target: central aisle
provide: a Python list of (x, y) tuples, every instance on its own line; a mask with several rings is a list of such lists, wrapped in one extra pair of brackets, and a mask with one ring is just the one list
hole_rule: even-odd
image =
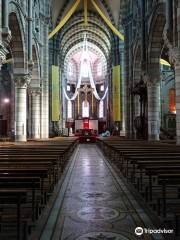
[[(142, 227), (153, 228), (153, 227), (148, 217), (123, 183), (121, 179), (116, 176), (116, 174), (109, 165), (96, 145), (87, 144), (85, 145), (80, 145), (72, 161), (70, 173), (66, 178), (67, 185), (61, 207), (57, 218), (55, 228), (53, 225), (53, 229), (51, 239), (72, 240), (120, 240), (151, 239), (150, 235), (142, 235), (140, 238), (136, 236), (134, 232), (136, 227)], [(45, 230), (49, 231), (51, 227), (51, 222)], [(159, 235), (155, 235), (156, 239), (164, 239)], [(44, 236), (47, 236), (45, 231)], [(43, 237), (42, 240), (47, 239)]]

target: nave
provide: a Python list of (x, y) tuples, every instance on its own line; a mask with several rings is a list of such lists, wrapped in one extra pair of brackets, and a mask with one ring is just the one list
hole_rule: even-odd
[[(86, 144), (78, 144), (78, 138), (56, 138), (45, 141), (30, 141), (26, 143), (5, 143), (0, 146), (0, 218), (0, 239), (7, 240), (67, 240), (112, 239), (119, 240), (149, 239), (179, 240), (179, 192), (180, 176), (179, 172), (180, 164), (180, 152), (177, 146), (170, 142), (153, 143), (137, 140), (123, 139), (119, 137), (98, 138), (96, 143)], [(138, 227), (143, 231), (139, 235)]]
[(53, 239), (108, 240), (161, 239), (180, 240), (180, 148), (180, 0), (31, 0), (0, 0), (0, 240), (49, 240)]
[[(105, 159), (99, 148), (89, 144), (90, 145), (80, 145), (77, 150), (73, 158), (71, 167), (70, 167), (66, 182), (66, 189), (63, 197), (59, 191), (60, 196), (57, 197), (57, 201), (61, 200), (63, 204), (57, 203), (60, 207), (57, 220), (53, 219), (55, 213), (52, 212), (50, 217), (52, 221), (49, 221), (44, 230), (41, 240), (52, 239), (66, 239), (71, 240), (76, 239), (80, 240), (91, 239), (129, 239), (134, 240), (135, 238), (134, 231), (137, 226), (141, 226), (154, 228), (153, 224), (148, 216), (132, 195), (122, 180), (115, 172)], [(55, 222), (55, 232), (52, 222)]]

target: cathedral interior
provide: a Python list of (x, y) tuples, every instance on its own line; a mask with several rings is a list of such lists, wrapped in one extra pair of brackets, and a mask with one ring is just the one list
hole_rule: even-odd
[(0, 240), (163, 240), (180, 240), (180, 69), (180, 0), (0, 0)]

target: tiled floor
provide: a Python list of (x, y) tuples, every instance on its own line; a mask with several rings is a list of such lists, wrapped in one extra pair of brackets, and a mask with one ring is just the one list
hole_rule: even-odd
[(118, 240), (151, 239), (165, 239), (160, 235), (158, 234), (152, 238), (152, 235), (144, 234), (139, 237), (135, 235), (135, 228), (140, 227), (155, 228), (152, 224), (149, 218), (142, 209), (126, 187), (121, 179), (117, 177), (115, 173), (105, 160), (102, 154), (96, 146), (97, 145), (80, 145), (74, 158), (66, 178), (67, 187), (64, 192), (64, 196), (60, 192), (57, 204), (61, 205), (59, 201), (63, 201), (60, 209), (57, 206), (52, 212), (53, 216), (57, 216), (55, 227), (49, 221), (41, 238), (41, 240), (48, 239), (48, 232), (52, 231), (51, 239), (72, 240)]

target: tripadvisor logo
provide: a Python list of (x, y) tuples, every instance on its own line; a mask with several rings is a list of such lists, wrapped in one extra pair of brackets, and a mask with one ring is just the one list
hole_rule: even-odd
[(142, 227), (138, 227), (135, 229), (135, 233), (137, 236), (141, 236), (143, 233), (143, 228)]
[(135, 229), (135, 233), (137, 236), (141, 236), (143, 234), (173, 234), (174, 232), (174, 230), (170, 229), (153, 229), (138, 227)]

